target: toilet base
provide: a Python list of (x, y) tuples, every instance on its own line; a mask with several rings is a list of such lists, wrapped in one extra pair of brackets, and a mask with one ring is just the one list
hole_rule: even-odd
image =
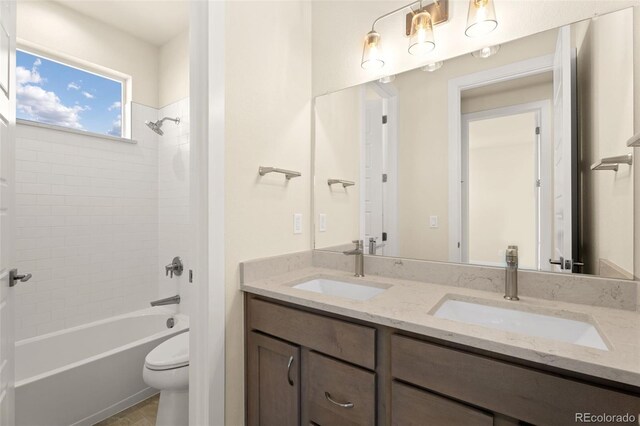
[(188, 408), (189, 404), (188, 389), (184, 390), (165, 390), (161, 391), (156, 422), (156, 426), (188, 426), (189, 418)]

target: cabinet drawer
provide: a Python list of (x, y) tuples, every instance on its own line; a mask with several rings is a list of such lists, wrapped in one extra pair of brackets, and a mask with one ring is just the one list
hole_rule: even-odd
[(300, 345), (373, 370), (375, 366), (375, 329), (286, 307), (254, 298), (249, 298), (249, 327)]
[(398, 335), (394, 335), (391, 340), (392, 348), (392, 376), (399, 379), (480, 407), (534, 424), (574, 424), (576, 413), (602, 413), (615, 414), (636, 413), (640, 412), (640, 397), (581, 382), (520, 366)]
[(308, 359), (306, 386), (306, 400), (310, 421), (322, 426), (355, 425), (373, 425), (375, 421), (375, 374), (366, 370), (346, 364), (310, 351)]
[(443, 425), (452, 426), (493, 426), (493, 416), (481, 411), (437, 395), (393, 381), (392, 387), (392, 426), (401, 426)]

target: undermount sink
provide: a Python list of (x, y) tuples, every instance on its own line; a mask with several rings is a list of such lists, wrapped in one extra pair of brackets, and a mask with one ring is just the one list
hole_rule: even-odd
[(304, 282), (293, 286), (293, 288), (333, 296), (362, 301), (368, 300), (385, 291), (387, 289), (361, 284), (357, 284), (353, 283), (320, 278)]
[(460, 300), (449, 299), (444, 301), (433, 314), (436, 317), (445, 319), (533, 336), (546, 338), (604, 350), (609, 350), (595, 326), (585, 321), (565, 318), (513, 309), (504, 308)]

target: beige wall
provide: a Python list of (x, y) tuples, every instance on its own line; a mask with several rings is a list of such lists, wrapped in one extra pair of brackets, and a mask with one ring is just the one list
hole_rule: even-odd
[[(364, 182), (360, 182), (361, 101), (362, 90), (359, 86), (317, 98), (315, 104), (316, 115), (315, 128), (315, 226), (315, 248), (324, 248), (346, 244), (359, 237), (360, 222), (359, 211), (360, 189)], [(326, 183), (328, 178), (344, 179), (356, 182), (355, 186), (344, 188), (338, 184), (330, 186)], [(327, 232), (319, 232), (319, 214), (327, 214)]]
[(584, 259), (588, 273), (598, 274), (600, 258), (612, 263), (631, 275), (633, 272), (633, 216), (633, 183), (632, 168), (622, 164), (618, 172), (590, 170), (590, 165), (605, 157), (621, 155), (633, 151), (624, 144), (633, 133), (633, 51), (626, 48), (633, 37), (633, 11), (629, 9), (613, 14), (606, 15), (583, 26), (577, 35), (578, 55), (577, 69), (579, 97), (581, 152), (581, 170), (584, 199), (583, 214)]
[(52, 1), (19, 1), (17, 8), (17, 35), (19, 44), (26, 43), (43, 51), (66, 56), (97, 65), (131, 76), (133, 81), (132, 94), (132, 101), (158, 108), (158, 67), (159, 48), (98, 21), (76, 12)]
[(158, 106), (162, 108), (168, 105), (188, 97), (189, 95), (189, 35), (187, 30), (174, 38), (161, 47), (159, 51), (159, 81)]
[[(226, 143), (225, 231), (226, 295), (226, 426), (244, 425), (244, 397), (243, 306), (239, 283), (238, 265), (241, 261), (309, 249), (311, 245), (310, 228), (310, 201), (311, 57), (311, 8), (309, 2), (295, 1), (276, 2), (229, 2), (226, 6), (225, 111)], [(303, 176), (287, 181), (283, 175), (272, 174), (261, 177), (257, 173), (259, 165), (280, 167), (300, 171)], [(293, 213), (303, 213), (303, 234), (293, 235)], [(252, 30), (241, 24), (251, 22)]]
[(536, 174), (535, 135), (536, 118), (534, 111), (522, 114), (473, 121), (469, 123), (469, 236), (469, 259), (470, 263), (493, 264), (501, 265), (504, 261), (505, 251), (508, 245), (517, 245), (519, 249), (519, 266), (526, 269), (536, 269), (536, 204), (534, 183)]
[[(634, 148), (634, 186), (634, 273), (637, 280), (640, 275), (640, 164), (637, 160), (640, 153), (640, 148)], [(636, 30), (634, 33), (633, 47), (634, 53), (634, 88), (640, 88), (640, 30)], [(634, 133), (640, 133), (640, 90), (635, 89), (634, 92)], [(633, 13), (634, 23), (634, 28), (640, 29), (640, 6), (636, 6)], [(640, 306), (640, 290), (638, 293), (638, 306)]]
[(318, 95), (377, 79), (382, 75), (396, 74), (415, 68), (428, 62), (451, 58), (490, 45), (502, 43), (597, 15), (637, 4), (631, 0), (609, 1), (550, 1), (542, 2), (520, 1), (503, 1), (495, 4), (500, 26), (497, 30), (485, 37), (474, 39), (464, 36), (468, 4), (468, 0), (450, 0), (449, 23), (435, 27), (436, 48), (426, 61), (407, 54), (407, 38), (403, 35), (404, 15), (398, 14), (379, 23), (375, 28), (381, 33), (386, 65), (380, 72), (361, 70), (360, 63), (364, 36), (370, 29), (375, 18), (398, 7), (398, 1), (384, 1), (364, 2), (355, 0), (345, 1), (313, 1), (313, 94)]

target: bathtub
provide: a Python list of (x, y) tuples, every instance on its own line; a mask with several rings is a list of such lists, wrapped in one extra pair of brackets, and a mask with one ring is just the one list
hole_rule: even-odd
[[(47, 426), (92, 425), (158, 392), (145, 384), (142, 377), (145, 355), (162, 341), (189, 329), (187, 316), (173, 314), (170, 309), (163, 307), (154, 307), (16, 342), (16, 426)], [(166, 321), (174, 317), (174, 328), (168, 328)]]

